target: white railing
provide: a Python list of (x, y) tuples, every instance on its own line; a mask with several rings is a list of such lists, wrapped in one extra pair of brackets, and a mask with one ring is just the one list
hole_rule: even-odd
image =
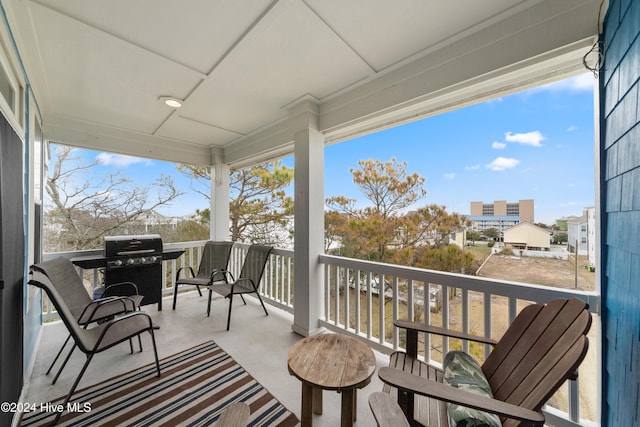
[[(557, 298), (578, 298), (587, 302), (595, 320), (591, 332), (598, 330), (600, 303), (596, 293), (517, 283), (394, 265), (352, 259), (321, 254), (320, 261), (324, 266), (324, 319), (320, 320), (320, 325), (336, 332), (350, 334), (366, 340), (376, 349), (385, 353), (404, 348), (403, 335), (392, 323), (397, 319), (416, 320), (446, 328), (498, 339), (523, 306), (533, 302), (545, 303)], [(560, 399), (565, 401), (546, 405), (547, 421), (558, 426), (584, 426), (596, 419), (598, 387), (583, 394), (578, 381), (571, 381), (565, 390), (558, 393), (552, 402)], [(461, 348), (483, 361), (491, 347), (463, 341), (434, 337), (424, 334), (419, 351), (426, 361), (441, 364), (443, 354), (450, 349)], [(595, 413), (581, 418), (580, 408), (585, 406)], [(597, 349), (596, 340), (592, 340), (590, 351), (594, 360)], [(583, 396), (591, 396), (593, 401), (584, 402)], [(381, 291), (385, 302), (378, 304)], [(593, 377), (594, 370), (585, 374)]]
[[(356, 336), (366, 341), (375, 349), (385, 353), (404, 348), (403, 335), (393, 324), (395, 319), (413, 319), (460, 331), (498, 338), (524, 305), (534, 302), (545, 303), (557, 298), (578, 298), (587, 302), (594, 317), (593, 334), (600, 328), (600, 299), (597, 293), (533, 285), (364, 261), (322, 254), (318, 260), (324, 267), (324, 315), (319, 324), (332, 331)], [(554, 425), (572, 427), (596, 424), (597, 415), (590, 412), (591, 407), (596, 408), (600, 387), (597, 383), (585, 392), (585, 385), (572, 380), (545, 409), (548, 421)], [(266, 267), (260, 290), (264, 301), (292, 313), (294, 301), (293, 286), (293, 250), (274, 249)], [(185, 249), (185, 253), (176, 259), (163, 262), (163, 295), (172, 294), (177, 268), (191, 266), (197, 270), (205, 241), (165, 244), (165, 250)], [(424, 336), (419, 350), (425, 359), (436, 364), (441, 362), (443, 354), (450, 349), (461, 348), (482, 360), (491, 349), (487, 346), (480, 346), (474, 343)], [(248, 245), (236, 243), (233, 248), (229, 268), (236, 278), (240, 271)], [(93, 286), (101, 286), (101, 273), (96, 269), (84, 271), (78, 269)], [(44, 260), (57, 256), (73, 257), (102, 254), (98, 251), (46, 254)], [(597, 361), (597, 340), (593, 338), (588, 357)], [(597, 377), (599, 365), (593, 370), (584, 374), (588, 377)], [(56, 318), (56, 313), (44, 312), (44, 320)], [(380, 291), (384, 294), (384, 304), (377, 304)], [(585, 396), (590, 396), (594, 402), (584, 402)]]
[[(281, 249), (274, 249), (267, 264), (261, 285), (261, 295), (265, 302), (293, 313), (293, 251)], [(165, 251), (184, 250), (184, 254), (175, 259), (163, 261), (162, 288), (162, 296), (172, 295), (176, 278), (175, 273), (179, 268), (190, 266), (197, 272), (205, 241), (185, 242), (163, 244)], [(235, 277), (239, 275), (245, 255), (249, 245), (236, 243), (233, 247), (229, 265), (229, 269)], [(84, 269), (77, 267), (78, 272), (83, 276), (89, 292), (103, 285), (103, 273), (100, 268)], [(44, 254), (43, 261), (61, 256), (70, 259), (78, 257), (95, 256), (102, 256), (103, 250), (90, 250), (84, 251), (50, 253)], [(44, 296), (43, 299), (43, 322), (57, 320), (58, 316)]]
[[(264, 272), (260, 286), (260, 293), (265, 302), (278, 307), (290, 313), (293, 313), (293, 250), (275, 248), (271, 253)], [(229, 269), (235, 277), (238, 277), (249, 245), (245, 244), (235, 243), (232, 250), (232, 255), (229, 265)]]

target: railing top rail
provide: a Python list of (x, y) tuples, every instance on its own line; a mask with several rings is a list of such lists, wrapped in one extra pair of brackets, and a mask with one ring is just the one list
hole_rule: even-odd
[[(105, 249), (101, 248), (102, 249), (95, 249), (74, 251), (54, 252), (43, 253), (43, 261), (45, 261), (56, 258), (61, 256), (69, 259), (84, 256), (98, 256), (103, 255)], [(164, 243), (163, 245), (164, 249), (184, 249), (194, 247), (203, 247), (207, 240), (202, 240), (200, 241), (192, 241), (172, 243)]]
[[(446, 284), (447, 286), (485, 293), (489, 291), (492, 295), (509, 296), (517, 296), (517, 298), (545, 303), (558, 298), (578, 298), (589, 304), (589, 310), (596, 314), (600, 314), (600, 298), (596, 292), (590, 292), (531, 284), (452, 273), (418, 268), (414, 267), (389, 264), (330, 255), (319, 255), (319, 262), (378, 274), (386, 275), (435, 284)], [(514, 294), (514, 289), (517, 289), (517, 295)]]

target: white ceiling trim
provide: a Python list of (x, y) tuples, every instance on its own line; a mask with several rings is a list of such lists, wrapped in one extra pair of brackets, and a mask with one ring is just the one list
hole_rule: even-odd
[(76, 146), (101, 151), (107, 151), (123, 154), (162, 160), (200, 165), (211, 165), (211, 153), (209, 148), (196, 144), (189, 144), (179, 141), (110, 127), (95, 123), (88, 123), (74, 118), (57, 115), (49, 115), (44, 130), (48, 140), (62, 144)]

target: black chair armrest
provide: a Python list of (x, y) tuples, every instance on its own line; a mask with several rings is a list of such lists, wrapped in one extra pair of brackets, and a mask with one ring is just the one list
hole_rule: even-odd
[(132, 282), (120, 282), (122, 283), (117, 283), (106, 286), (102, 297), (117, 296), (122, 296), (139, 295), (138, 287)]
[(83, 325), (88, 324), (100, 319), (102, 317), (96, 317), (96, 314), (103, 306), (112, 304), (117, 305), (122, 305), (122, 309), (113, 311), (110, 315), (133, 312), (137, 310), (136, 304), (132, 299), (127, 296), (123, 296), (117, 297), (113, 296), (113, 297), (102, 298), (94, 301), (86, 305), (78, 318), (79, 323)]
[[(245, 278), (241, 277), (231, 283), (231, 294), (232, 292), (233, 294), (235, 285), (236, 285), (242, 282), (249, 282), (252, 287), (256, 292), (257, 290), (257, 289), (252, 279), (244, 277)], [(247, 292), (243, 292), (241, 293), (245, 293)], [(250, 291), (253, 292), (253, 291), (254, 290)]]
[[(120, 343), (125, 341), (134, 336), (145, 331), (152, 330), (154, 326), (149, 315), (143, 312), (138, 311), (119, 317), (108, 322), (103, 327), (92, 351), (95, 352), (103, 351)], [(109, 336), (109, 331), (116, 326), (118, 329), (114, 336)], [(145, 324), (143, 325), (136, 325), (135, 323), (142, 319)], [(106, 337), (111, 340), (105, 344), (103, 348), (102, 344)], [(129, 325), (120, 325), (123, 323), (129, 323)]]
[(487, 397), (468, 392), (462, 389), (453, 387), (436, 381), (430, 380), (404, 372), (398, 369), (384, 367), (379, 370), (378, 375), (383, 382), (404, 391), (480, 410), (496, 414), (503, 417), (519, 420), (542, 426), (545, 420), (544, 415), (539, 412)]
[(180, 267), (176, 272), (176, 279), (174, 280), (178, 281), (179, 280), (180, 272), (183, 270), (187, 270), (191, 273), (191, 277), (195, 277), (195, 275), (192, 267), (190, 266), (186, 266), (188, 267)]
[(217, 281), (224, 281), (225, 283), (229, 283), (229, 281), (228, 277), (232, 278), (231, 279), (231, 283), (235, 281), (234, 277), (231, 272), (225, 269), (216, 269), (211, 272), (210, 277), (210, 282), (208, 283), (212, 284)]

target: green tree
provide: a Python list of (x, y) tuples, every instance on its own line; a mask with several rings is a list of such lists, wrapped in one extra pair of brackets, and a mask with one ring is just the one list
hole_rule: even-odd
[[(232, 171), (230, 178), (230, 232), (232, 240), (253, 243), (268, 243), (276, 245), (284, 245), (289, 241), (292, 233), (291, 226), (291, 220), (294, 208), (293, 199), (286, 194), (286, 189), (291, 183), (293, 179), (293, 169), (286, 167), (279, 160), (271, 163)], [(209, 169), (205, 167), (181, 164), (177, 166), (178, 170), (191, 179), (191, 188), (210, 200), (210, 180)], [(211, 213), (207, 208), (198, 212), (199, 222), (208, 222)]]
[(425, 178), (416, 173), (408, 174), (406, 170), (406, 162), (397, 162), (393, 157), (390, 161), (384, 162), (372, 159), (358, 161), (359, 169), (350, 169), (355, 183), (372, 205), (362, 208), (355, 206), (356, 200), (340, 196), (328, 198), (326, 202), (328, 206), (349, 219), (342, 222), (339, 232), (343, 255), (383, 262), (389, 262), (391, 254), (388, 250), (397, 244), (397, 233), (402, 230), (402, 212), (427, 194), (423, 186)]
[(416, 257), (417, 259), (416, 266), (440, 271), (455, 272), (464, 273), (466, 269), (470, 268), (473, 264), (474, 258), (472, 254), (463, 250), (455, 245), (448, 245), (439, 247), (419, 248), (424, 252)]
[(176, 234), (175, 242), (182, 242), (204, 240), (209, 240), (210, 229), (206, 226), (197, 221), (193, 220), (186, 220), (180, 222), (177, 226), (175, 230), (175, 236)]
[(489, 228), (487, 229), (482, 231), (482, 234), (487, 237), (495, 240), (496, 239), (500, 237), (500, 232), (495, 228)]
[[(393, 159), (387, 162), (376, 160), (359, 161), (360, 169), (351, 169), (355, 181), (371, 205), (363, 207), (356, 207), (356, 200), (338, 196), (327, 199), (327, 205), (334, 209), (325, 213), (325, 241), (339, 247), (338, 252), (344, 256), (375, 261), (442, 269), (446, 271), (459, 271), (469, 265), (468, 258), (473, 259), (472, 255), (454, 257), (455, 251), (447, 248), (449, 235), (467, 225), (467, 219), (456, 213), (448, 213), (445, 207), (434, 204), (424, 206), (408, 212), (406, 211), (427, 194), (423, 186), (425, 179), (416, 173), (408, 174), (406, 170), (406, 162), (401, 163)], [(429, 258), (425, 255), (433, 249), (434, 253)], [(443, 251), (441, 257), (436, 255)]]
[(468, 230), (466, 236), (467, 240), (470, 240), (474, 246), (476, 241), (481, 239), (482, 235), (478, 232), (474, 230)]

